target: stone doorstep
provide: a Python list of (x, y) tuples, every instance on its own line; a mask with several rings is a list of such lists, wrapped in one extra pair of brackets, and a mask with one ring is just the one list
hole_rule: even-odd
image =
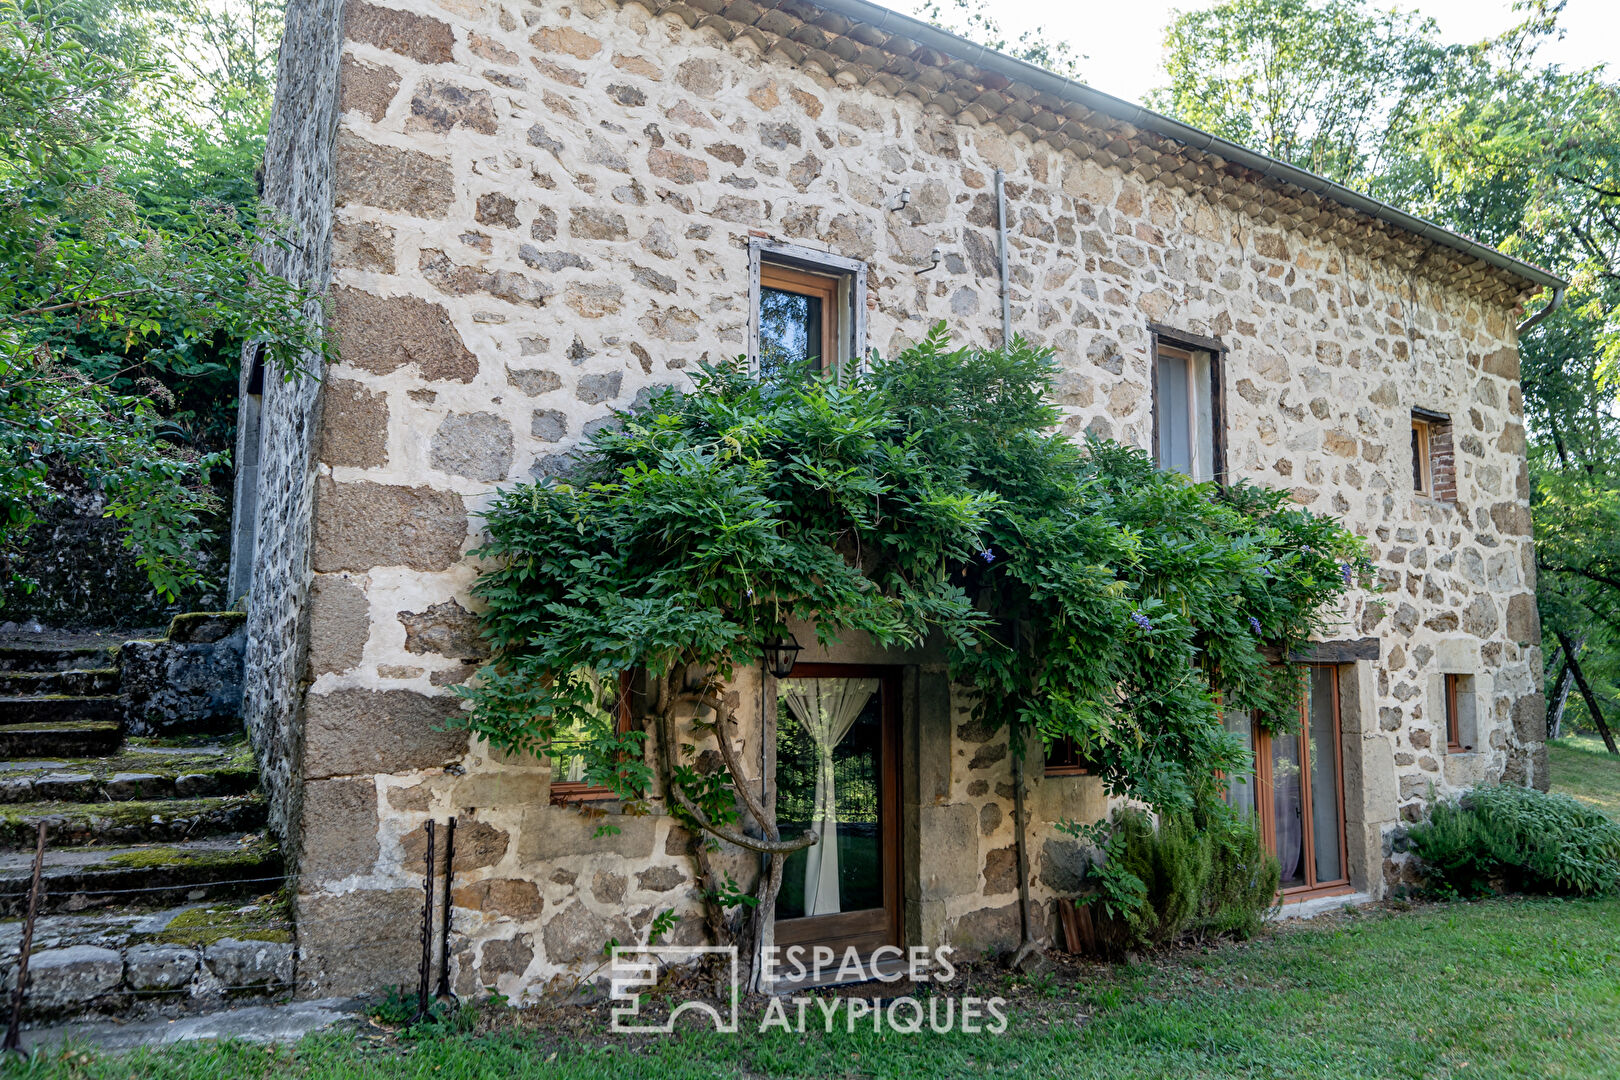
[(221, 763), (216, 766), (194, 759), (177, 768), (157, 752), (132, 753), (127, 749), (113, 759), (72, 761), (28, 759), (0, 762), (0, 805), (59, 799), (95, 803), (174, 798), (182, 799), (249, 794), (257, 790), (257, 773), (252, 769), (229, 765), (229, 752), (189, 755), (195, 759), (213, 755)]
[(110, 667), (46, 672), (0, 672), (0, 695), (14, 696), (67, 695), (97, 695), (117, 692), (119, 684), (119, 671)]
[(123, 740), (122, 724), (111, 721), (81, 723), (0, 726), (0, 758), (77, 758), (106, 755), (116, 752)]
[(1321, 915), (1340, 911), (1346, 907), (1362, 907), (1375, 902), (1375, 897), (1367, 891), (1310, 898), (1282, 905), (1267, 917), (1272, 921), (1281, 921), (1313, 918)]
[(38, 672), (85, 670), (112, 667), (116, 659), (117, 645), (103, 643), (85, 644), (74, 638), (56, 640), (49, 637), (0, 641), (0, 671), (11, 672), (33, 671)]
[(52, 725), (67, 722), (121, 720), (126, 708), (126, 700), (118, 695), (103, 695), (89, 696), (18, 696), (0, 697), (0, 725)]
[[(174, 853), (162, 861), (147, 861), (139, 857), (155, 850), (149, 847), (47, 849), (43, 876), (46, 890), (41, 909), (48, 912), (77, 911), (92, 907), (112, 907), (138, 896), (143, 903), (159, 904), (258, 896), (276, 891), (283, 880), (281, 856), (272, 844), (258, 843), (246, 846), (229, 839), (200, 839), (174, 845), (158, 845), (156, 850)], [(0, 852), (0, 913), (14, 917), (25, 911), (33, 852)], [(134, 856), (133, 865), (108, 861), (118, 856)]]

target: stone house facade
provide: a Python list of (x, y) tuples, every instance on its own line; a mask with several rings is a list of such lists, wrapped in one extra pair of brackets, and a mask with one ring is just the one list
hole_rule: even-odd
[[(1366, 536), (1380, 571), (1377, 591), (1354, 594), (1319, 649), (1305, 742), (1259, 748), (1267, 783), (1303, 766), (1317, 786), (1291, 792), (1304, 833), (1267, 797), (1268, 838), (1298, 856), (1300, 897), (1374, 898), (1407, 873), (1398, 830), (1437, 798), (1487, 780), (1546, 785), (1541, 667), (1515, 323), (1552, 276), (1300, 172), (858, 0), (566, 0), (293, 0), (266, 165), (266, 196), (288, 215), (290, 244), (271, 258), (281, 272), (327, 285), (341, 359), (315, 380), (244, 374), (242, 460), (254, 467), (234, 570), (250, 597), (246, 715), (296, 880), (300, 986), (315, 994), (412, 981), (417, 959), (425, 822), (458, 817), (450, 962), (456, 988), (538, 994), (594, 968), (605, 940), (636, 941), (659, 910), (677, 909), (687, 941), (702, 926), (689, 839), (666, 815), (623, 819), (620, 833), (602, 837), (550, 765), (438, 729), (483, 652), (472, 613), (480, 512), (500, 485), (559, 471), (572, 443), (656, 386), (682, 383), (697, 364), (768, 349), (762, 310), (821, 281), (820, 353), (840, 360), (899, 349), (944, 319), (961, 340), (996, 346), (1006, 325), (1057, 352), (1065, 427), (1156, 449), (1170, 465), (1279, 486)], [(894, 879), (883, 896), (899, 943), (995, 950), (1017, 944), (1020, 920), (1007, 736), (976, 731), (936, 652), (887, 653), (850, 641), (799, 658), (881, 684), (892, 748)], [(1057, 761), (1031, 777), (1030, 889), (1049, 941), (1056, 897), (1075, 891), (1081, 855), (1055, 824), (1100, 819), (1108, 805), (1097, 778)], [(761, 669), (741, 677), (742, 759), (773, 783), (782, 690)]]

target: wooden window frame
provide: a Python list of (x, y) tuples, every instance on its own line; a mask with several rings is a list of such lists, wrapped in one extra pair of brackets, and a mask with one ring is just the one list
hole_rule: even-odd
[(822, 354), (817, 357), (817, 370), (826, 371), (842, 362), (839, 309), (843, 280), (837, 276), (803, 270), (772, 262), (762, 262), (759, 269), (759, 286), (761, 291), (768, 289), (816, 298), (821, 301), (821, 332)]
[(1413, 488), (1413, 494), (1433, 499), (1434, 486), (1431, 447), (1431, 422), (1424, 418), (1414, 415), (1411, 420), (1414, 444), (1413, 448), (1415, 479), (1419, 484)]
[[(554, 780), (550, 786), (550, 802), (555, 805), (611, 800), (619, 798), (612, 788), (599, 785), (591, 785), (583, 781)], [(633, 729), (633, 711), (631, 705), (631, 679), (629, 671), (620, 675), (617, 702), (617, 732), (622, 734)], [(556, 759), (552, 759), (553, 769), (556, 769)]]
[[(748, 358), (757, 371), (760, 352), (760, 317), (762, 288), (770, 284), (766, 275), (795, 272), (832, 280), (838, 286), (831, 307), (835, 312), (836, 348), (828, 349), (824, 322), (823, 349), (823, 367), (859, 366), (866, 347), (867, 267), (865, 262), (824, 251), (776, 241), (762, 234), (752, 234), (748, 241), (749, 287)], [(823, 303), (823, 319), (827, 317), (829, 304)]]
[[(1340, 864), (1346, 876), (1324, 883), (1315, 879), (1313, 800), (1311, 796), (1311, 765), (1308, 734), (1310, 698), (1308, 688), (1300, 703), (1299, 731), (1283, 737), (1299, 740), (1302, 863), (1305, 873), (1305, 884), (1279, 889), (1279, 897), (1284, 904), (1324, 896), (1347, 894), (1353, 891), (1348, 874), (1349, 868), (1344, 789), (1344, 752), (1339, 690), (1340, 673), (1337, 665), (1305, 665), (1314, 668), (1322, 668), (1332, 673), (1333, 730), (1337, 748), (1338, 771), (1335, 778), (1339, 823)], [(1263, 844), (1268, 852), (1276, 853), (1275, 809), (1272, 764), (1273, 735), (1254, 723), (1254, 805)]]
[(1227, 482), (1227, 412), (1224, 388), (1224, 371), (1228, 349), (1220, 339), (1205, 337), (1157, 324), (1149, 324), (1151, 339), (1150, 351), (1151, 417), (1151, 455), (1158, 464), (1161, 430), (1159, 372), (1160, 351), (1170, 350), (1186, 354), (1201, 352), (1209, 355), (1210, 380), (1209, 393), (1213, 459), (1210, 471), (1213, 481), (1224, 486)]

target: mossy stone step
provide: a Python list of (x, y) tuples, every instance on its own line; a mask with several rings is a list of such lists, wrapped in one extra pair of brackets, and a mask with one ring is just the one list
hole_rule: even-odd
[(206, 745), (195, 748), (162, 748), (139, 745), (147, 740), (128, 740), (122, 752), (106, 757), (17, 760), (0, 762), (0, 805), (52, 800), (63, 800), (104, 803), (146, 799), (194, 798), (247, 794), (257, 790), (258, 776), (247, 743)]
[(262, 796), (256, 794), (197, 799), (173, 799), (99, 803), (44, 802), (7, 806), (0, 814), (0, 851), (33, 851), (40, 823), (47, 825), (49, 843), (61, 845), (162, 843), (255, 831), (263, 827), (267, 819), (267, 805)]
[[(41, 910), (52, 912), (78, 912), (93, 908), (162, 907), (183, 903), (216, 902), (235, 897), (259, 897), (278, 891), (283, 881), (283, 862), (274, 843), (259, 838), (245, 845), (227, 840), (193, 841), (181, 845), (116, 848), (48, 848), (42, 878)], [(0, 916), (19, 916), (27, 910), (32, 851), (0, 855)]]
[[(279, 893), (209, 904), (189, 904), (157, 908), (137, 906), (98, 909), (85, 914), (63, 913), (45, 915), (37, 920), (33, 940), (35, 948), (47, 949), (84, 945), (120, 949), (139, 944), (206, 946), (224, 938), (284, 942), (292, 940), (292, 918), (287, 896)], [(0, 966), (17, 955), (23, 930), (22, 918), (0, 919)]]
[(126, 700), (116, 695), (75, 696), (67, 695), (42, 695), (27, 697), (0, 697), (0, 726), (23, 724), (35, 725), (93, 721), (118, 721), (123, 718), (126, 706)]
[(46, 639), (38, 641), (11, 641), (0, 643), (0, 670), (11, 672), (31, 671), (44, 672), (106, 668), (114, 666), (118, 646), (105, 644), (80, 644), (57, 642)]
[(123, 740), (123, 724), (112, 721), (80, 721), (45, 724), (20, 724), (0, 726), (0, 760), (35, 758), (80, 758), (112, 754), (118, 750)]
[(0, 696), (28, 697), (33, 696), (78, 696), (112, 694), (119, 689), (120, 678), (118, 669), (109, 667), (79, 670), (37, 672), (33, 671), (11, 672), (0, 671)]

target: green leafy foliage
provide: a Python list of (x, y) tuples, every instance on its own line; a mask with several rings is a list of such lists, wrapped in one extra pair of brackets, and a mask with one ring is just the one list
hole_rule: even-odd
[[(1540, 48), (1561, 35), (1562, 0), (1528, 0), (1515, 6), (1521, 21), (1496, 37), (1468, 44), (1443, 44), (1431, 19), (1364, 0), (1223, 0), (1205, 8), (1176, 14), (1166, 32), (1168, 86), (1150, 102), (1181, 119), (1345, 183), (1560, 274), (1570, 281), (1565, 307), (1524, 334), (1519, 343), (1532, 505), (1539, 554), (1538, 599), (1543, 626), (1569, 636), (1602, 710), (1620, 699), (1620, 577), (1614, 573), (1614, 492), (1620, 489), (1620, 411), (1615, 408), (1616, 372), (1620, 364), (1620, 138), (1620, 88), (1611, 69), (1570, 69), (1546, 62)], [(1569, 702), (1570, 728), (1591, 726), (1584, 700), (1570, 697), (1567, 656), (1545, 665), (1555, 719)]]
[(1192, 813), (1179, 811), (1162, 815), (1157, 823), (1139, 808), (1118, 809), (1111, 822), (1067, 829), (1098, 844), (1097, 856), (1086, 872), (1093, 891), (1080, 899), (1100, 917), (1102, 947), (1115, 952), (1167, 943), (1186, 934), (1252, 936), (1259, 930), (1265, 912), (1273, 906), (1281, 871), (1276, 858), (1264, 850), (1256, 823), (1217, 803)]
[(1620, 891), (1620, 825), (1569, 796), (1513, 786), (1495, 785), (1475, 789), (1456, 803), (1441, 803), (1434, 808), (1430, 822), (1417, 824), (1408, 833), (1413, 848), (1436, 883), (1466, 896), (1480, 895), (1498, 888), (1558, 894), (1589, 895)]
[(1410, 130), (1415, 112), (1437, 69), (1461, 50), (1436, 44), (1438, 29), (1433, 20), (1414, 13), (1376, 8), (1365, 0), (1226, 0), (1203, 9), (1177, 13), (1166, 32), (1166, 69), (1171, 85), (1151, 96), (1150, 104), (1215, 134), (1341, 182), (1365, 188), (1390, 168)]
[[(140, 38), (97, 39), (80, 7), (25, 8), (10, 0), (0, 0), (0, 265), (0, 407), (9, 423), (0, 424), (0, 554), (13, 563), (38, 510), (63, 496), (51, 477), (58, 471), (75, 474), (99, 490), (156, 591), (171, 600), (198, 579), (198, 552), (211, 540), (220, 505), (208, 487), (225, 456), (189, 445), (224, 447), (235, 386), (235, 358), (245, 340), (263, 340), (272, 364), (288, 375), (306, 369), (308, 356), (327, 357), (328, 343), (302, 314), (313, 299), (307, 292), (262, 270), (255, 252), (277, 242), (261, 210), (195, 195), (181, 205), (180, 165), (163, 166), (173, 182), (166, 187), (125, 178), (129, 149), (142, 138), (128, 104), (159, 78), (159, 68), (140, 57)], [(182, 386), (183, 409), (165, 380)], [(173, 423), (190, 416), (192, 432)]]
[[(1082, 445), (1055, 431), (1059, 417), (1047, 397), (1054, 366), (1048, 353), (1017, 342), (1011, 350), (952, 349), (942, 326), (909, 350), (839, 379), (797, 372), (758, 381), (739, 363), (703, 370), (694, 393), (665, 392), (590, 436), (570, 477), (508, 488), (488, 510), (484, 569), (476, 588), (495, 658), (468, 693), (476, 707), (459, 721), (496, 744), (543, 751), (561, 735), (603, 730), (579, 681), (642, 667), (655, 676), (696, 664), (729, 679), (739, 665), (757, 664), (763, 642), (802, 620), (824, 643), (859, 630), (880, 646), (916, 644), (937, 632), (955, 678), (978, 691), (976, 714), (992, 729), (1011, 724), (1017, 739), (1074, 737), (1114, 791), (1165, 806), (1191, 806), (1219, 769), (1243, 768), (1246, 756), (1221, 723), (1222, 705), (1293, 723), (1299, 681), (1278, 659), (1324, 624), (1330, 604), (1370, 570), (1360, 541), (1330, 519), (1297, 509), (1284, 494), (1246, 485), (1197, 485), (1156, 469), (1141, 452), (1094, 440)], [(737, 820), (732, 782), (684, 749), (672, 778), (718, 823)], [(590, 779), (642, 794), (607, 753)]]

